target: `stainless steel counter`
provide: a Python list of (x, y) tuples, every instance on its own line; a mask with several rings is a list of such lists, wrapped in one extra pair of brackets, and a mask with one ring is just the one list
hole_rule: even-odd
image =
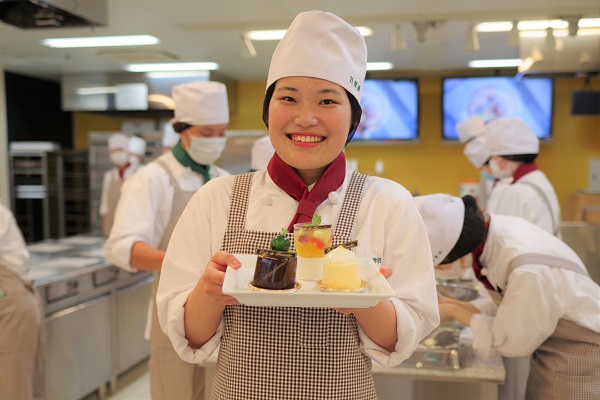
[(45, 400), (77, 400), (96, 390), (102, 400), (106, 395), (107, 384), (114, 389), (119, 374), (148, 357), (149, 347), (143, 336), (153, 277), (151, 272), (130, 273), (110, 264), (105, 260), (102, 248), (105, 238), (89, 235), (80, 235), (62, 239), (39, 242), (30, 245), (31, 262), (30, 277), (40, 292), (45, 310), (47, 334), (45, 380)]

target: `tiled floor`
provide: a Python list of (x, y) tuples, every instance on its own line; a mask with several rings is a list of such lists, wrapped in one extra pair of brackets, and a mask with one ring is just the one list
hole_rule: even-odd
[(117, 390), (115, 394), (108, 397), (109, 400), (151, 400), (150, 393), (150, 383), (148, 371), (142, 375), (122, 388)]

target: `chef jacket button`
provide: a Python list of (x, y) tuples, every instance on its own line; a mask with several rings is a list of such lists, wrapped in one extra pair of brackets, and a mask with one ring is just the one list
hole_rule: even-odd
[(480, 273), (482, 274), (480, 275), (487, 276), (487, 268), (483, 267), (485, 268), (481, 268)]
[(272, 204), (272, 200), (271, 196), (266, 196), (261, 199), (261, 203), (266, 206), (268, 206)]
[(333, 204), (337, 204), (338, 202), (338, 196), (336, 192), (331, 192), (328, 194), (328, 198), (332, 205)]

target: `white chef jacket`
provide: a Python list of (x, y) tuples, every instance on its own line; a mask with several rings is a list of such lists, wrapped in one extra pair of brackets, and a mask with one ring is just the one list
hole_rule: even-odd
[[(130, 264), (130, 255), (132, 246), (136, 242), (141, 242), (156, 248), (160, 243), (170, 218), (173, 199), (173, 191), (168, 174), (162, 167), (155, 163), (150, 163), (138, 169), (136, 173), (126, 180), (121, 190), (121, 195), (116, 211), (112, 229), (104, 246), (106, 257), (112, 263), (130, 272), (136, 271)], [(204, 184), (204, 180), (201, 175), (184, 166), (173, 156), (172, 151), (159, 156), (166, 164), (184, 191), (194, 191)], [(223, 169), (213, 165), (209, 169), (211, 178), (230, 174)]]
[[(428, 237), (423, 223), (409, 192), (397, 183), (379, 177), (367, 177), (361, 204), (356, 215), (354, 236), (360, 245), (353, 249), (358, 257), (382, 257), (382, 265), (393, 268), (393, 274), (388, 280), (397, 295), (392, 300), (397, 316), (398, 343), (392, 353), (377, 345), (359, 328), (362, 350), (370, 357), (384, 366), (396, 366), (409, 357), (420, 341), (439, 324), (436, 288)], [(201, 349), (192, 349), (185, 338), (183, 318), (184, 310), (183, 306), (213, 253), (220, 250), (226, 227), (234, 176), (209, 181), (195, 194), (182, 215), (172, 235), (163, 264), (157, 296), (158, 315), (161, 326), (184, 361), (195, 363), (203, 363), (219, 345), (224, 325), (223, 319), (214, 336)], [(276, 232), (287, 226), (296, 213), (298, 202), (283, 191), (274, 183), (266, 171), (262, 170), (255, 173), (252, 183), (246, 218), (246, 229)], [(344, 184), (319, 205), (315, 213), (321, 216), (323, 224), (335, 222), (338, 218), (352, 171), (347, 169)]]
[[(560, 237), (559, 231), (561, 218), (559, 202), (553, 187), (542, 171), (536, 170), (522, 176), (518, 181), (505, 187), (497, 193), (497, 197), (488, 205), (487, 211), (500, 215), (504, 215), (519, 216), (553, 234), (557, 231)], [(545, 201), (536, 190), (526, 183), (530, 183), (538, 187), (544, 194), (550, 205), (550, 209)]]
[(103, 178), (101, 195), (99, 208), (99, 212), (100, 216), (104, 216), (108, 214), (110, 210), (108, 209), (109, 205), (109, 201), (108, 197), (109, 193), (109, 189), (113, 181), (124, 181), (128, 179), (137, 169), (131, 168), (126, 168), (124, 171), (122, 180), (119, 174), (118, 167), (113, 167), (105, 172)]
[(557, 268), (539, 264), (529, 264), (521, 266), (511, 273), (508, 287), (503, 287), (509, 262), (517, 255), (528, 253), (535, 253), (564, 258), (583, 266), (582, 262), (573, 250), (558, 238), (525, 220), (515, 217), (490, 214), (491, 218), (487, 239), (479, 262), (488, 270), (486, 276), (492, 285), (503, 290), (503, 297), (495, 316), (476, 314), (472, 317), (470, 326), (473, 333), (473, 349), (483, 357), (495, 357), (499, 355), (507, 357), (517, 357), (531, 355), (554, 331), (559, 320), (563, 318), (600, 333), (600, 288), (590, 277), (562, 268)]
[(23, 277), (29, 272), (29, 265), (30, 255), (20, 229), (11, 211), (0, 203), (0, 264), (12, 271)]

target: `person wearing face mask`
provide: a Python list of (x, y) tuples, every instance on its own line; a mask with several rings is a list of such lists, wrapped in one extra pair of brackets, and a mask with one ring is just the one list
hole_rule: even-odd
[(147, 144), (146, 140), (142, 137), (136, 134), (130, 137), (128, 143), (129, 158), (128, 159), (129, 163), (128, 172), (131, 175), (137, 171), (144, 163)]
[(490, 168), (493, 175), (499, 179), (509, 179), (510, 183), (495, 197), (494, 201), (488, 203), (487, 211), (500, 215), (510, 215), (522, 217), (560, 238), (560, 228), (561, 218), (559, 202), (553, 187), (543, 172), (539, 170), (535, 162), (539, 152), (539, 140), (525, 122), (517, 118), (503, 118), (492, 121), (486, 125), (486, 143), (490, 156)]
[(120, 133), (116, 133), (109, 136), (108, 143), (109, 156), (110, 160), (115, 166), (104, 173), (101, 194), (99, 209), (99, 213), (102, 219), (102, 232), (107, 237), (113, 225), (114, 215), (123, 183), (131, 174), (129, 160), (128, 139), (127, 135)]
[(471, 196), (459, 198), (443, 194), (418, 196), (415, 201), (426, 225), (435, 266), (440, 267), (466, 257), (470, 258), (475, 274), (484, 286), (503, 297), (494, 315), (482, 312), (471, 304), (458, 301), (442, 301), (439, 305), (441, 320), (454, 319), (471, 328), (473, 336), (473, 349), (482, 359), (499, 355), (507, 357), (530, 357), (530, 371), (525, 393), (511, 399), (578, 400), (600, 398), (600, 288), (590, 277), (583, 263), (572, 249), (558, 238), (520, 217), (482, 213)]
[(230, 173), (212, 164), (220, 157), (226, 142), (225, 134), (229, 121), (229, 113), (226, 87), (223, 83), (208, 81), (187, 83), (173, 87), (172, 94), (176, 105), (173, 123), (175, 131), (180, 134), (180, 140), (169, 153), (164, 154), (141, 168), (124, 184), (115, 217), (115, 223), (105, 245), (106, 255), (109, 261), (128, 271), (147, 270), (155, 271), (154, 291), (151, 302), (151, 317), (148, 321), (147, 334), (150, 338), (150, 359), (149, 364), (152, 400), (170, 399), (193, 400), (204, 398), (204, 368), (182, 361), (174, 350), (169, 339), (161, 330), (157, 320), (154, 298), (167, 245), (175, 225), (188, 202), (199, 188), (211, 180)]
[(172, 151), (173, 147), (179, 142), (179, 135), (174, 131), (172, 123), (169, 121), (164, 124), (163, 129), (163, 135), (161, 143), (163, 149), (163, 153), (167, 153)]
[[(387, 367), (396, 366), (409, 357), (421, 340), (439, 324), (435, 282), (426, 231), (409, 192), (400, 184), (383, 178), (364, 175), (347, 168), (343, 148), (352, 138), (360, 121), (361, 88), (366, 74), (367, 50), (365, 41), (358, 30), (334, 14), (317, 10), (298, 14), (275, 50), (270, 65), (263, 107), (263, 118), (275, 151), (266, 169), (213, 180), (201, 188), (187, 206), (173, 234), (166, 253), (157, 298), (160, 323), (179, 355), (187, 362), (202, 364), (220, 347), (211, 394), (213, 400), (238, 399), (328, 399), (367, 400), (377, 398), (372, 375), (372, 359)], [(334, 246), (353, 240), (359, 241), (353, 252), (359, 257), (377, 257), (392, 270), (388, 280), (396, 295), (369, 308), (332, 308), (325, 302), (310, 306), (277, 307), (279, 296), (273, 295), (273, 307), (241, 305), (235, 298), (223, 292), (227, 267), (238, 269), (242, 267), (235, 254), (255, 254), (257, 249), (269, 248), (271, 240), (286, 228), (291, 239), (294, 223), (310, 222), (316, 214), (324, 224), (332, 224)]]
[(481, 209), (486, 209), (489, 202), (494, 202), (493, 198), (497, 197), (501, 190), (508, 183), (507, 180), (499, 180), (492, 174), (489, 165), (490, 154), (486, 146), (485, 127), (484, 121), (480, 118), (475, 116), (457, 123), (456, 128), (458, 136), (460, 142), (465, 144), (464, 146), (463, 153), (468, 160), (480, 171), (480, 179), (478, 203)]
[(251, 160), (250, 171), (254, 171), (263, 170), (267, 168), (268, 164), (272, 157), (275, 151), (271, 142), (270, 137), (267, 135), (256, 140), (253, 144), (251, 150)]

